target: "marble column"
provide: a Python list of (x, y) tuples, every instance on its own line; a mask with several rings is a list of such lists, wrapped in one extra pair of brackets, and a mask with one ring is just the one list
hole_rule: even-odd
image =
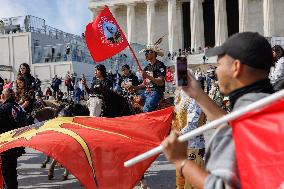
[(92, 20), (94, 20), (96, 18), (100, 11), (102, 11), (104, 7), (89, 7), (89, 9), (91, 12), (92, 16)]
[(248, 0), (239, 0), (239, 28), (239, 32), (243, 32), (248, 31)]
[(215, 21), (215, 46), (219, 46), (225, 42), (228, 37), (227, 21), (226, 4), (226, 0), (215, 0), (214, 3)]
[(116, 17), (116, 9), (119, 7), (114, 5), (109, 7), (110, 11), (115, 19)]
[(198, 0), (198, 6), (200, 21), (199, 20), (200, 26), (200, 44), (199, 48), (200, 46), (202, 50), (205, 46), (205, 42), (204, 29), (204, 25), (203, 10), (203, 4), (202, 4), (204, 0)]
[(203, 48), (204, 46), (204, 30), (203, 11), (202, 0), (191, 0), (190, 3), (190, 15), (191, 37), (191, 49), (194, 49), (196, 52), (200, 47)]
[(135, 20), (136, 22), (135, 13), (135, 5), (137, 4), (133, 3), (129, 3), (128, 5), (127, 3), (127, 34), (128, 42), (131, 43), (136, 42), (135, 29)]
[(155, 13), (155, 5), (156, 1), (154, 0), (149, 0), (145, 1), (147, 5), (147, 43), (149, 44), (153, 44), (154, 42), (154, 29)]
[(275, 0), (263, 0), (263, 7), (264, 23), (264, 29), (263, 27), (264, 32), (264, 36), (267, 37), (273, 37), (275, 33), (274, 22), (274, 8), (273, 1)]
[(168, 38), (169, 50), (171, 53), (173, 52), (175, 47), (174, 46), (175, 40), (174, 38), (176, 29), (176, 0), (168, 0)]
[(90, 13), (91, 11), (91, 17), (93, 21), (95, 19), (97, 14), (96, 15), (96, 11), (95, 8), (90, 8), (89, 6)]

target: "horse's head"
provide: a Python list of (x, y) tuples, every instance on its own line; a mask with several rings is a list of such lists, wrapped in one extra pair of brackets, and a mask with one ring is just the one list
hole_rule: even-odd
[(131, 109), (131, 105), (128, 101), (127, 99), (115, 92), (109, 89), (103, 88), (97, 88), (94, 90), (97, 98), (102, 100), (101, 104), (102, 108), (101, 107), (102, 111), (101, 116), (106, 117), (116, 117), (125, 116), (133, 114), (133, 113)]
[(89, 111), (87, 107), (83, 105), (71, 102), (72, 103), (66, 104), (64, 104), (59, 107), (56, 114), (57, 114), (57, 116), (71, 117), (76, 116), (89, 116)]
[(55, 109), (50, 107), (47, 107), (43, 108), (39, 110), (34, 113), (34, 118), (38, 121), (40, 122), (55, 118), (56, 116), (57, 109)]

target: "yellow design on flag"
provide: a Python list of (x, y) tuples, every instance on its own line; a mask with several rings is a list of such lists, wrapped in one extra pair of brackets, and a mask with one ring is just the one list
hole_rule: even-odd
[[(67, 135), (71, 137), (77, 141), (81, 146), (85, 154), (93, 173), (94, 177), (95, 180), (97, 178), (96, 177), (92, 159), (90, 151), (87, 144), (81, 136), (80, 136), (76, 133), (68, 129), (62, 128), (61, 127), (62, 124), (67, 124), (65, 123), (73, 124), (73, 117), (60, 117), (49, 121), (31, 125), (23, 128), (15, 130), (5, 133), (0, 136), (0, 147), (7, 143), (23, 138), (27, 140), (29, 140), (33, 137), (42, 132), (51, 131), (52, 131)], [(75, 124), (78, 126), (84, 127), (86, 127), (79, 124)]]
[(0, 153), (16, 147), (28, 147), (40, 151), (53, 158), (61, 164), (75, 176), (86, 189), (98, 189), (96, 188), (110, 189), (133, 188), (156, 157), (151, 158), (130, 168), (124, 168), (123, 162), (137, 155), (147, 151), (159, 145), (164, 138), (168, 135), (173, 115), (173, 107), (158, 111), (149, 113), (113, 118), (91, 117), (61, 117), (45, 122), (36, 124), (8, 132), (0, 135)]

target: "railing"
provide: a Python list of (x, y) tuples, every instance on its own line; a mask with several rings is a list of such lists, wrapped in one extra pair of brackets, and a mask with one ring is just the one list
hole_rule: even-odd
[(69, 43), (65, 43), (67, 44), (61, 44), (40, 46), (34, 46), (32, 50), (33, 58), (33, 63), (47, 63), (54, 62), (73, 61), (82, 62), (91, 64), (95, 63), (90, 55), (88, 50), (85, 44), (81, 45)]
[(64, 32), (60, 30), (47, 25), (44, 19), (29, 15), (25, 16), (24, 16), (5, 18), (1, 18), (0, 21), (0, 35), (3, 34), (19, 33), (24, 32), (32, 32), (44, 34), (49, 36), (53, 38), (62, 40), (67, 43), (84, 43), (84, 39), (80, 36)]

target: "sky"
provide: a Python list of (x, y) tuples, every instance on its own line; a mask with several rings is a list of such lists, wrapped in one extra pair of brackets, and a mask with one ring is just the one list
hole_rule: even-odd
[(91, 20), (91, 13), (88, 8), (88, 4), (89, 0), (0, 0), (0, 18), (4, 18), (20, 16), (30, 15), (45, 19), (47, 25), (61, 30), (65, 32), (80, 35), (84, 32), (86, 26)]

